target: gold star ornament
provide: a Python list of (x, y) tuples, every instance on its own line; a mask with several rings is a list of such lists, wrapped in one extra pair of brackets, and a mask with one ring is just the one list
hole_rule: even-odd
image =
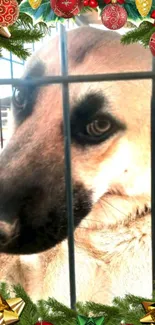
[(141, 323), (148, 323), (155, 324), (155, 303), (153, 302), (143, 302), (142, 304), (147, 314), (141, 319), (140, 320)]
[(0, 325), (6, 325), (14, 323), (18, 321), (19, 319), (19, 317), (25, 305), (25, 302), (20, 298), (14, 298), (5, 300), (0, 294)]

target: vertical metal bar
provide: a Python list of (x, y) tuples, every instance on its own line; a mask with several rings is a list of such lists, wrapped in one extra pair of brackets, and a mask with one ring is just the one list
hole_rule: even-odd
[(10, 51), (10, 69), (11, 75), (11, 79), (13, 79), (13, 64), (12, 57), (12, 53)]
[(1, 102), (1, 98), (0, 101), (0, 135), (1, 149), (3, 148), (3, 134), (2, 121), (2, 112), (1, 111), (2, 107)]
[[(13, 79), (13, 65), (12, 54), (10, 51), (10, 67), (11, 79)], [(13, 92), (14, 87), (12, 85), (11, 84), (12, 90), (12, 94)]]
[[(70, 115), (69, 94), (69, 90), (68, 83), (66, 82), (62, 84), (63, 106), (64, 131), (64, 138), (65, 160), (65, 171), (66, 193), (67, 212), (68, 218), (68, 237), (69, 259), (69, 268), (70, 290), (70, 298), (71, 308), (75, 310), (76, 296), (75, 271), (75, 267), (74, 244), (74, 227), (73, 204), (72, 188), (71, 165), (71, 147), (70, 124)], [(67, 46), (67, 37), (65, 27), (64, 25), (60, 24), (60, 43), (61, 65), (61, 70), (62, 76), (67, 76), (68, 74)]]
[[(155, 291), (155, 78), (153, 78), (152, 81), (152, 89), (151, 108), (151, 197), (152, 215), (151, 220), (152, 242), (152, 290)], [(153, 72), (155, 72), (155, 59), (153, 56), (152, 67)]]

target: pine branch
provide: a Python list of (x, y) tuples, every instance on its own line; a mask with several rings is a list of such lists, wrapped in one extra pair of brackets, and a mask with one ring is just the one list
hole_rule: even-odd
[(130, 43), (142, 42), (142, 43), (145, 47), (149, 45), (149, 41), (151, 36), (155, 30), (155, 28), (150, 22), (146, 21), (144, 23), (143, 21), (139, 27), (132, 30), (128, 32), (124, 35), (123, 35), (121, 39), (121, 43), (125, 45), (132, 44)]
[(31, 54), (29, 50), (24, 48), (24, 44), (23, 46), (22, 41), (18, 42), (13, 42), (11, 38), (6, 40), (5, 38), (1, 37), (0, 38), (0, 48), (3, 48), (10, 52), (11, 52), (21, 59), (26, 60), (30, 55)]
[(21, 41), (21, 35), (22, 37), (22, 44), (23, 42), (26, 43), (38, 41), (44, 36), (40, 31), (36, 31), (36, 29), (31, 29), (33, 30), (27, 29), (28, 30), (15, 29), (17, 30), (12, 30), (12, 36), (11, 40), (12, 42), (17, 41)]
[(19, 285), (14, 285), (13, 287), (16, 297), (19, 297), (23, 299), (25, 303), (25, 307), (22, 313), (22, 317), (20, 317), (20, 322), (19, 320), (18, 325), (34, 325), (36, 321), (37, 321), (39, 316), (37, 311), (37, 307), (32, 301), (23, 288)]
[(47, 301), (41, 300), (40, 300), (37, 302), (37, 306), (38, 312), (41, 318), (47, 321), (48, 321), (47, 316), (49, 313), (49, 309), (50, 309), (46, 302)]
[(47, 33), (49, 29), (45, 23), (43, 22), (36, 23), (38, 24), (34, 26), (33, 24), (33, 20), (32, 19), (29, 15), (22, 13), (20, 13), (19, 17), (15, 24), (11, 27), (15, 26), (14, 27), (22, 28), (21, 27), (25, 29), (25, 28), (34, 29), (41, 32), (45, 34), (46, 33)]
[[(19, 284), (15, 286), (13, 286), (14, 292), (16, 297), (21, 297), (25, 302), (25, 307), (19, 319), (18, 325), (33, 325), (37, 322), (39, 317), (46, 321), (59, 325), (76, 325), (76, 319), (78, 314), (95, 317), (103, 315), (105, 318), (105, 324), (108, 325), (120, 324), (121, 320), (123, 320), (127, 323), (138, 325), (140, 324), (140, 320), (145, 314), (142, 305), (142, 301), (149, 301), (153, 302), (153, 300), (141, 297), (131, 295), (127, 295), (123, 298), (118, 297), (113, 300), (113, 305), (109, 306), (95, 303), (94, 302), (80, 303), (80, 302), (76, 304), (76, 311), (69, 308), (60, 303), (54, 299), (49, 298), (47, 301), (43, 300), (38, 301), (35, 305), (30, 298)], [(6, 283), (0, 283), (0, 291), (4, 298), (9, 298), (8, 287)]]
[(87, 317), (89, 316), (89, 311), (86, 307), (86, 304), (77, 302), (76, 305), (76, 306), (78, 313), (79, 314), (83, 315)]
[(9, 299), (10, 297), (9, 288), (8, 290), (8, 285), (6, 283), (2, 282), (0, 284), (0, 293), (4, 299)]
[(90, 313), (91, 312), (92, 312), (94, 316), (103, 316), (105, 317), (105, 321), (108, 321), (109, 319), (109, 314), (111, 319), (111, 317), (112, 317), (116, 318), (115, 317), (119, 315), (119, 309), (116, 307), (107, 306), (107, 305), (98, 304), (91, 302), (87, 302), (86, 307)]
[(59, 313), (60, 313), (65, 316), (68, 317), (74, 317), (72, 318), (76, 317), (76, 313), (75, 311), (70, 309), (64, 305), (55, 300), (56, 299), (49, 298), (47, 302), (47, 304), (52, 310), (54, 314), (56, 312), (57, 313), (59, 309)]
[(152, 35), (155, 31), (155, 27), (153, 27), (148, 33), (144, 34), (142, 38), (141, 37), (141, 42), (142, 44), (145, 48), (148, 47), (150, 39)]
[(47, 28), (45, 28), (44, 33), (41, 30), (40, 26), (35, 26), (34, 28), (32, 24), (32, 20), (29, 16), (27, 19), (27, 15), (23, 15), (24, 19), (24, 25), (20, 24), (18, 20), (17, 21), (13, 26), (10, 26), (9, 30), (11, 34), (11, 38), (7, 39), (4, 37), (0, 36), (0, 48), (4, 48), (10, 52), (11, 52), (21, 59), (26, 60), (31, 54), (31, 53), (28, 49), (24, 48), (24, 44), (27, 43), (32, 43), (40, 40), (44, 36), (47, 31)]

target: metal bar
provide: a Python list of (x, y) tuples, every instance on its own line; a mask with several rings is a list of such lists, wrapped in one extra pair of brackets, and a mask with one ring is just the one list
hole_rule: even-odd
[[(12, 58), (12, 54), (10, 51), (10, 69), (11, 75), (11, 79), (13, 79), (13, 63)], [(13, 84), (12, 86), (12, 94), (13, 92)]]
[[(68, 82), (64, 82), (62, 85), (63, 105), (63, 110), (64, 132), (64, 139), (65, 161), (65, 173), (66, 195), (66, 200), (68, 220), (68, 242), (69, 264), (69, 269), (70, 291), (70, 304), (72, 309), (75, 309), (76, 299), (76, 294), (75, 271), (75, 266), (74, 243), (74, 226), (73, 203), (72, 179), (71, 170), (71, 146), (70, 123), (70, 112), (69, 95), (69, 91)], [(60, 23), (60, 43), (61, 65), (61, 71), (63, 78), (67, 78), (68, 71), (67, 48), (67, 37), (65, 27)]]
[[(20, 65), (25, 65), (23, 63), (13, 60), (12, 61), (12, 62)], [(4, 60), (10, 62), (10, 59), (3, 57), (4, 58), (0, 58), (0, 60)], [(23, 60), (23, 62), (24, 62), (24, 61)]]
[(12, 53), (10, 51), (10, 67), (11, 77), (13, 80), (13, 64), (12, 57)]
[(33, 80), (15, 79), (0, 79), (0, 85), (4, 85), (13, 84), (14, 86), (25, 85), (33, 85), (37, 86), (44, 85), (52, 84), (69, 83), (91, 82), (112, 81), (134, 80), (145, 79), (151, 79), (155, 78), (155, 72), (138, 72), (133, 73), (133, 72), (114, 74), (109, 74), (89, 75), (85, 75), (61, 76), (55, 76), (40, 78), (33, 78)]
[[(155, 167), (154, 169), (155, 163), (155, 76), (152, 81), (152, 89), (151, 108), (151, 199), (152, 213), (151, 222), (152, 240), (152, 290), (155, 291)], [(153, 56), (152, 67), (152, 71), (155, 72), (155, 59)]]
[(1, 150), (3, 147), (3, 134), (2, 121), (1, 106), (2, 108), (1, 102), (1, 98), (0, 100), (0, 136)]

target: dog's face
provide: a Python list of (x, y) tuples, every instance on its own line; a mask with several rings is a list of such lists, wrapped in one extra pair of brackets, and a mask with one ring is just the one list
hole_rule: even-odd
[[(125, 224), (129, 227), (143, 218), (150, 218), (150, 140), (150, 102), (151, 82), (137, 81), (75, 84), (70, 86), (70, 102), (71, 110), (70, 114), (71, 132), (73, 199), (75, 222), (75, 227), (93, 210), (102, 199), (102, 213), (99, 221), (103, 228), (120, 224)], [(61, 86), (51, 85), (42, 88), (26, 87), (16, 90), (13, 97), (13, 108), (15, 120), (15, 131), (8, 145), (1, 154), (0, 165), (0, 252), (17, 253), (29, 253), (41, 251), (54, 246), (67, 237), (66, 195), (64, 169), (64, 146), (62, 100)], [(80, 28), (69, 33), (69, 73), (74, 74), (90, 74), (147, 70), (151, 69), (151, 57), (149, 53), (138, 45), (123, 47), (117, 34), (89, 28)], [(56, 39), (38, 54), (38, 58), (32, 57), (23, 78), (42, 77), (48, 75), (55, 75), (60, 73), (58, 58), (58, 40)], [(116, 213), (107, 216), (104, 210), (104, 201), (108, 200), (109, 204), (116, 207)], [(125, 214), (121, 212), (123, 202), (127, 202)]]

